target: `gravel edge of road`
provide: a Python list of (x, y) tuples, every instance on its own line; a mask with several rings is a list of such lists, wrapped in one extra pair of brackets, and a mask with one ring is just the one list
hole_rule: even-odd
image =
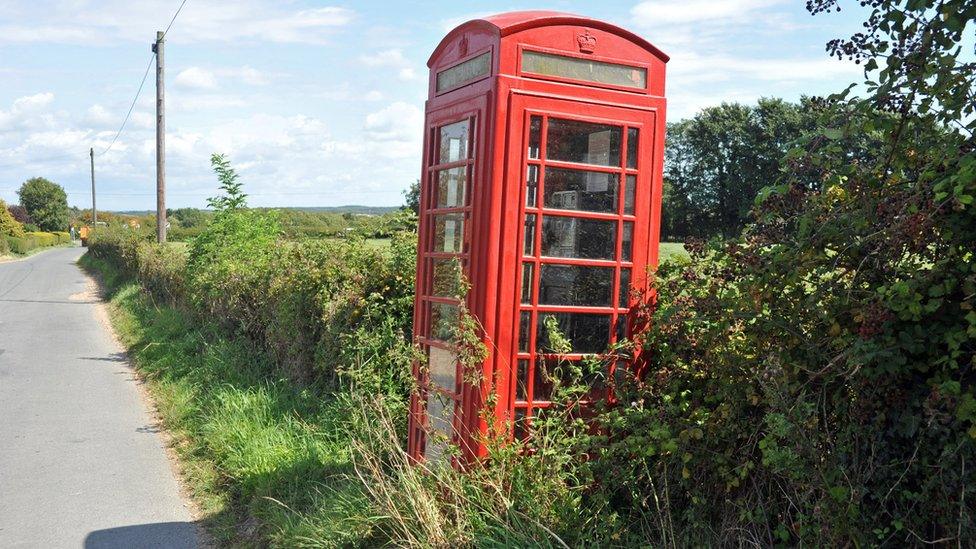
[(107, 298), (107, 292), (103, 281), (99, 275), (84, 268), (80, 263), (80, 259), (74, 263), (87, 279), (86, 297), (94, 302), (95, 319), (109, 335), (113, 344), (125, 359), (125, 364), (136, 381), (135, 386), (152, 425), (162, 441), (168, 464), (177, 484), (180, 497), (191, 516), (201, 548), (208, 549), (218, 547), (213, 538), (203, 524), (203, 514), (185, 479), (184, 467), (173, 447), (175, 443), (175, 438), (166, 427), (161, 418), (154, 398), (148, 388), (144, 375), (132, 364), (128, 350), (121, 340), (113, 325), (110, 309), (111, 305)]

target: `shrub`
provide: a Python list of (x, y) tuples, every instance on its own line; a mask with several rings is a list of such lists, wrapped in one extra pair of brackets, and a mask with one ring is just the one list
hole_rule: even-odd
[(16, 220), (12, 214), (8, 210), (5, 203), (0, 199), (0, 236), (8, 236), (20, 238), (24, 238), (24, 229), (22, 224)]
[(0, 236), (0, 255), (7, 255), (10, 251), (10, 246), (7, 240), (8, 237)]

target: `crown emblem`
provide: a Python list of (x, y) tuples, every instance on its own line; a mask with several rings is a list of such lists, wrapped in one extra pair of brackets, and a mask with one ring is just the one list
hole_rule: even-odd
[(459, 43), (459, 51), (460, 57), (464, 57), (468, 54), (469, 43), (467, 35), (463, 35)]
[(580, 52), (589, 54), (594, 52), (597, 42), (597, 38), (589, 33), (589, 29), (587, 29), (577, 35), (577, 40)]

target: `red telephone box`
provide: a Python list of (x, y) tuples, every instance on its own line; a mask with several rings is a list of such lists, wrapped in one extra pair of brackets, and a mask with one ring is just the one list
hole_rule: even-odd
[[(631, 299), (645, 289), (647, 268), (657, 264), (665, 125), (664, 79), (667, 56), (643, 38), (606, 22), (555, 12), (529, 11), (502, 14), (461, 24), (442, 40), (429, 59), (430, 79), (426, 109), (414, 331), (428, 364), (414, 366), (420, 391), (411, 399), (408, 450), (415, 459), (438, 459), (449, 440), (460, 448), (465, 461), (485, 454), (479, 435), (487, 432), (486, 416), (520, 431), (550, 402), (538, 366), (546, 343), (545, 318), (552, 315), (572, 345), (572, 353), (560, 357), (570, 360), (605, 351), (609, 344), (628, 335)], [(478, 324), (489, 355), (478, 367), (480, 376), (464, 375), (450, 340), (460, 309), (450, 282), (459, 265), (470, 284), (464, 303)], [(493, 414), (482, 414), (486, 401), (494, 404)]]

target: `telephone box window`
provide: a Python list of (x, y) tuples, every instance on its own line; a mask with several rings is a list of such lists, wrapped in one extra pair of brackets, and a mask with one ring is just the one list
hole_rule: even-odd
[(647, 87), (647, 69), (639, 67), (559, 55), (528, 50), (524, 50), (522, 54), (522, 71), (535, 74), (630, 88), (643, 89)]
[(617, 174), (550, 167), (546, 169), (546, 180), (544, 206), (547, 208), (608, 213), (616, 213), (618, 207), (619, 175)]
[(523, 264), (521, 287), (522, 298), (521, 302), (524, 304), (531, 304), (531, 299), (533, 286), (534, 264), (528, 262)]
[(452, 304), (442, 303), (430, 303), (431, 338), (437, 340), (448, 342), (453, 338), (456, 326), (458, 325), (460, 317), (458, 306)]
[(526, 402), (528, 393), (527, 387), (528, 383), (528, 369), (529, 359), (519, 359), (517, 362), (516, 389), (516, 400), (522, 402)]
[(443, 170), (439, 172), (438, 179), (438, 197), (437, 208), (452, 208), (463, 207), (465, 204), (465, 200), (467, 177), (467, 166), (459, 166), (459, 167)]
[(536, 214), (527, 214), (525, 217), (524, 238), (523, 253), (526, 256), (532, 256), (535, 252), (535, 238)]
[(539, 294), (539, 305), (597, 306), (607, 307), (612, 305), (611, 301), (614, 272), (613, 267), (595, 267), (585, 266), (544, 264), (541, 268)]
[(434, 216), (434, 251), (438, 252), (453, 253), (460, 253), (462, 249), (464, 226), (464, 214), (444, 214)]
[(627, 221), (623, 223), (622, 238), (622, 261), (631, 261), (632, 257), (633, 233), (633, 222)]
[(456, 297), (460, 293), (461, 265), (458, 260), (453, 258), (445, 259), (434, 259), (432, 262), (432, 282), (431, 295), (439, 297)]
[(452, 440), (453, 431), (452, 422), (454, 415), (454, 400), (441, 395), (435, 391), (431, 391), (428, 396), (427, 409), (429, 436), (425, 451), (425, 460), (436, 461), (443, 458), (448, 443)]
[(468, 158), (468, 152), (469, 132), (470, 124), (468, 120), (457, 122), (440, 127), (439, 163), (443, 164), (462, 160)]
[(519, 330), (519, 351), (525, 353), (529, 352), (529, 345), (531, 321), (531, 312), (527, 311), (523, 311), (520, 313)]
[(611, 260), (615, 259), (616, 222), (572, 217), (544, 216), (542, 230), (542, 255), (549, 257), (559, 257), (589, 259), (604, 259)]
[(533, 402), (541, 402), (549, 401), (551, 397), (553, 388), (552, 379), (555, 368), (553, 363), (549, 363), (543, 358), (539, 358), (535, 363), (533, 375)]
[(622, 127), (617, 126), (554, 118), (550, 118), (548, 126), (546, 153), (546, 159), (552, 160), (606, 166), (621, 166), (621, 156)]
[(541, 134), (542, 117), (537, 115), (531, 117), (528, 148), (528, 158), (533, 159), (539, 159)]
[(428, 367), (430, 379), (437, 386), (453, 393), (456, 389), (455, 385), (456, 375), (457, 355), (451, 351), (432, 346), (429, 347), (428, 362)]
[(440, 92), (458, 87), (463, 84), (489, 74), (491, 67), (491, 56), (490, 52), (486, 52), (480, 55), (437, 73), (436, 80), (436, 91)]
[(620, 283), (619, 306), (622, 307), (628, 307), (631, 288), (630, 287), (630, 278), (631, 270), (628, 268), (622, 268), (620, 274)]
[(639, 137), (639, 130), (636, 128), (629, 128), (628, 131), (627, 162), (627, 168), (635, 169), (637, 168), (637, 164)]
[(553, 351), (545, 321), (546, 316), (556, 318), (559, 333), (569, 341), (571, 348), (570, 352), (587, 354), (600, 353), (605, 351), (609, 342), (611, 319), (610, 315), (579, 313), (544, 313), (540, 315), (537, 326), (537, 335), (538, 347), (545, 351)]
[(526, 186), (526, 206), (532, 208), (536, 206), (538, 186), (538, 179), (539, 167), (536, 165), (530, 165), (527, 167)]
[(626, 178), (626, 183), (624, 197), (624, 215), (634, 215), (634, 208), (636, 188), (636, 176), (632, 175), (628, 175)]

